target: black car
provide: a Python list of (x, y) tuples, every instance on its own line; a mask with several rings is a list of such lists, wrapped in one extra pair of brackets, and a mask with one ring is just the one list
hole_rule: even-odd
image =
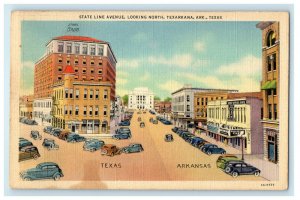
[(55, 129), (51, 129), (53, 130), (49, 133), (52, 135), (56, 137), (58, 137), (62, 131), (62, 130), (57, 128)]
[(32, 146), (33, 146), (32, 142), (29, 141), (25, 139), (21, 139), (23, 140), (19, 140), (19, 152), (23, 147)]
[(78, 142), (83, 142), (87, 139), (86, 138), (79, 135), (75, 133), (72, 133), (68, 135), (66, 141), (69, 142), (73, 143)]
[(32, 130), (30, 134), (30, 137), (34, 139), (35, 140), (39, 140), (37, 139), (41, 140), (42, 138), (42, 137), (39, 133), (39, 131), (33, 130)]
[(236, 162), (238, 163), (229, 163), (225, 168), (225, 172), (232, 175), (234, 177), (236, 177), (240, 175), (250, 175), (259, 176), (261, 172), (259, 169), (253, 166), (246, 163), (242, 163)]
[(51, 126), (46, 126), (43, 130), (44, 132), (49, 133), (52, 131), (53, 127)]
[(164, 139), (166, 142), (170, 142), (174, 141), (173, 135), (171, 134), (166, 134)]
[(130, 121), (123, 121), (118, 124), (120, 126), (130, 126)]
[(60, 147), (55, 143), (56, 142), (52, 139), (45, 138), (42, 144), (42, 146), (43, 146), (49, 150), (56, 150)]
[(172, 130), (175, 134), (177, 132), (179, 128), (177, 127), (173, 127)]

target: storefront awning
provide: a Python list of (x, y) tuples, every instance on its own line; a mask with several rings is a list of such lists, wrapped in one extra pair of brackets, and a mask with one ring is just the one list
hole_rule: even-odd
[(261, 89), (264, 90), (272, 89), (276, 89), (276, 84), (277, 86), (276, 81), (277, 80), (271, 80), (273, 81), (268, 81), (262, 85)]

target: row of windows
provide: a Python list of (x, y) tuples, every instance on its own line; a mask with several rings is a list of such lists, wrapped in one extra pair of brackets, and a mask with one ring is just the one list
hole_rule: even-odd
[[(65, 115), (73, 115), (78, 116), (80, 114), (80, 110), (78, 105), (72, 106), (74, 105), (67, 106), (69, 105), (65, 105), (63, 111), (61, 110), (63, 109), (57, 109), (54, 114), (60, 115), (64, 114)], [(99, 106), (84, 106), (82, 111), (82, 115), (85, 116), (99, 116), (100, 112), (99, 110)], [(106, 116), (107, 116), (108, 112), (107, 111), (107, 106), (104, 106), (103, 111), (103, 115)], [(73, 112), (74, 109), (74, 114)]]
[[(227, 108), (221, 108), (223, 109), (217, 108), (208, 108), (208, 117), (211, 118), (219, 119), (223, 120), (227, 120), (229, 117), (229, 113)], [(242, 123), (246, 123), (246, 108), (234, 108), (234, 110), (233, 115), (234, 119), (233, 121)]]
[(75, 44), (73, 49), (72, 47), (73, 47), (72, 43), (67, 43), (66, 45), (66, 49), (64, 49), (64, 44), (63, 42), (59, 42), (58, 45), (58, 52), (61, 53), (67, 53), (71, 54), (73, 53), (77, 54), (92, 55), (96, 55), (96, 52), (98, 56), (103, 56), (104, 50), (104, 46), (102, 45), (98, 45), (97, 48), (97, 53), (96, 50), (96, 45), (91, 45), (88, 49), (88, 45), (86, 44), (80, 45), (82, 44)]
[[(86, 68), (82, 68), (82, 72), (83, 74), (87, 73), (87, 69)], [(95, 71), (94, 68), (91, 68), (90, 71), (91, 74), (94, 74)], [(58, 66), (58, 71), (60, 71), (61, 72), (63, 68), (62, 66)], [(102, 74), (102, 69), (98, 69), (98, 74), (102, 75), (100, 74)], [(78, 72), (78, 68), (74, 68), (74, 71), (77, 72)]]
[(49, 102), (34, 102), (34, 107), (49, 108), (51, 108), (52, 105), (51, 104), (53, 103)]
[(272, 55), (267, 56), (267, 65), (268, 71), (272, 71), (273, 70), (275, 71), (277, 67), (276, 56), (276, 54), (272, 54)]
[[(85, 88), (83, 94), (83, 99), (99, 99), (100, 97), (100, 93), (99, 89), (89, 89), (89, 90)], [(79, 89), (75, 89), (75, 94), (74, 91), (72, 88), (65, 88), (64, 91), (64, 98), (67, 99), (71, 99), (75, 98), (76, 99), (80, 99), (80, 91)], [(63, 97), (63, 90), (56, 90), (54, 93), (55, 100), (56, 99), (62, 99)], [(103, 99), (108, 99), (108, 91), (106, 88), (103, 93)], [(74, 92), (74, 96), (73, 94)]]
[[(91, 76), (87, 77), (90, 79), (86, 79), (88, 78), (85, 76), (82, 76), (82, 80), (84, 81), (88, 80), (93, 81), (95, 80), (102, 81), (103, 80), (102, 76), (96, 77), (96, 78), (93, 76)], [(58, 81), (62, 80), (62, 76), (60, 75), (58, 75), (57, 79)], [(74, 79), (77, 80), (80, 78), (78, 76), (74, 76)]]
[[(63, 58), (61, 57), (58, 58), (58, 63), (63, 63)], [(66, 63), (67, 65), (71, 65), (71, 63), (70, 59), (67, 58)], [(97, 62), (99, 66), (102, 66), (103, 62), (104, 61), (100, 60)], [(78, 65), (79, 63), (78, 59), (75, 59), (74, 61), (74, 65)], [(82, 61), (82, 65), (87, 65), (87, 62), (84, 58)], [(95, 65), (96, 62), (93, 60), (91, 60), (90, 63), (90, 65)]]
[(276, 120), (278, 116), (277, 115), (277, 104), (273, 104), (273, 107), (272, 104), (268, 104), (268, 119), (272, 119)]

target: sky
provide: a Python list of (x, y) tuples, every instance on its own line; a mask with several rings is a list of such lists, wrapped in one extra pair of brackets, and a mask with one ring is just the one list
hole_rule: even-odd
[[(136, 87), (147, 87), (157, 96), (163, 98), (170, 97), (172, 92), (180, 88), (185, 84), (190, 84), (194, 87), (222, 89), (236, 89), (242, 92), (260, 91), (261, 71), (262, 62), (261, 57), (261, 31), (255, 27), (258, 22), (176, 22), (172, 21), (166, 22), (107, 22), (45, 21), (22, 21), (22, 64), (21, 69), (22, 73), (21, 90), (23, 94), (33, 93), (34, 63), (42, 57), (46, 50), (46, 43), (55, 37), (63, 35), (78, 35), (91, 37), (109, 42), (117, 59), (116, 94), (123, 96)], [(67, 28), (69, 23), (78, 23), (79, 32), (68, 32)]]

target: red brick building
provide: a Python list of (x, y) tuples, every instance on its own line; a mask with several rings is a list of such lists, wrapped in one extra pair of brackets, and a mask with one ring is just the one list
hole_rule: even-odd
[(52, 95), (52, 86), (54, 83), (63, 79), (63, 72), (66, 66), (70, 65), (74, 66), (75, 74), (75, 80), (82, 81), (91, 81), (98, 82), (103, 81), (111, 83), (111, 96), (110, 94), (111, 101), (114, 101), (115, 95), (116, 73), (116, 65), (117, 61), (114, 55), (109, 43), (104, 41), (88, 37), (80, 36), (60, 36), (52, 39), (46, 44), (46, 54), (35, 64), (34, 79), (34, 95), (35, 99), (39, 99), (53, 96)]
[(159, 101), (157, 102), (155, 102), (154, 108), (156, 112), (161, 113), (159, 114), (167, 113), (171, 113), (171, 102)]

